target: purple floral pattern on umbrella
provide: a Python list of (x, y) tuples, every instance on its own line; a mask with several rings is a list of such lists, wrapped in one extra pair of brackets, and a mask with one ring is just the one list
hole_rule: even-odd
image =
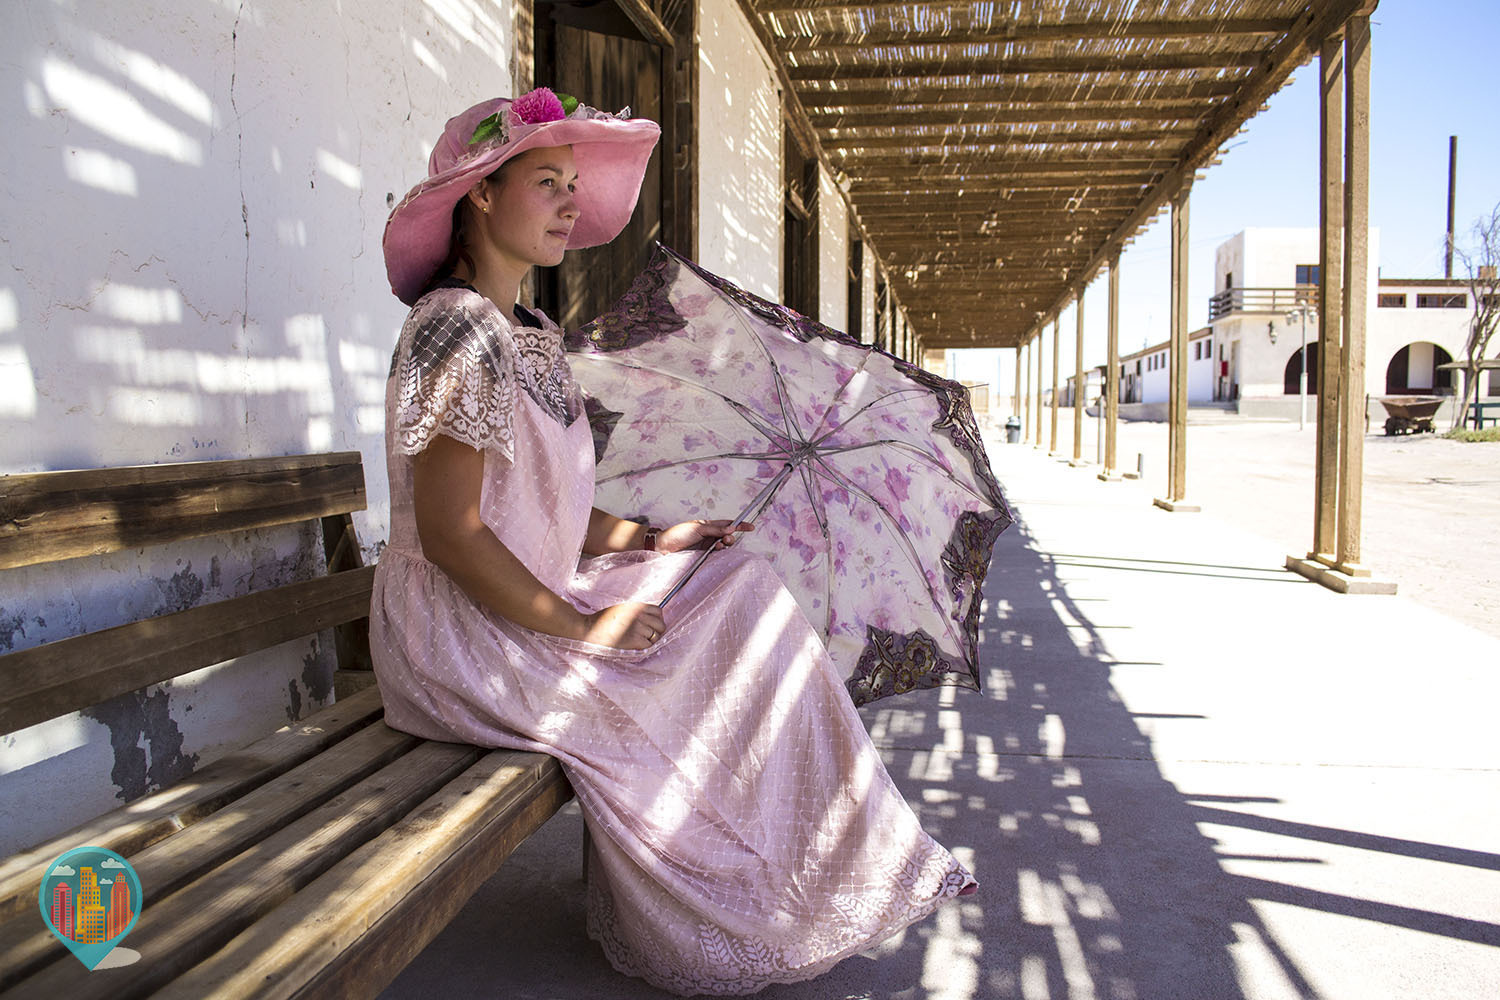
[(1011, 520), (963, 387), (746, 291), (663, 248), (615, 308), (568, 338), (576, 378), (615, 420), (606, 430), (590, 412), (599, 446), (599, 505), (664, 524), (695, 517), (732, 517), (768, 486), (776, 491), (743, 544), (769, 558), (842, 667), (856, 703), (951, 680), (978, 689), (977, 638), (982, 588), (995, 538)]

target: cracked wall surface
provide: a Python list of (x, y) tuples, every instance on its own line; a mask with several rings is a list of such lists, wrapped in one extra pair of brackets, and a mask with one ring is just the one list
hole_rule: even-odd
[[(447, 117), (479, 99), (510, 92), (511, 10), (491, 0), (372, 0), (366, 3), (149, 0), (128, 6), (93, 0), (11, 0), (0, 14), (0, 102), (7, 126), (0, 235), (0, 473), (350, 450), (363, 453), (371, 509), (355, 519), (369, 561), (387, 535), (388, 501), (382, 441), (384, 378), (405, 310), (389, 292), (379, 245), (388, 206), (423, 175), (428, 151)], [(46, 837), (154, 788), (330, 700), (331, 641), (308, 637), (0, 738), (0, 854)], [(317, 528), (293, 526), (6, 572), (0, 579), (0, 653), (321, 573)]]

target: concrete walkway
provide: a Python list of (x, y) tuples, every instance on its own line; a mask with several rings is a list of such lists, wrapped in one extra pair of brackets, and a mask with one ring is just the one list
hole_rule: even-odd
[[(1151, 508), (1149, 485), (1103, 482), (1024, 446), (994, 444), (993, 464), (1019, 516), (997, 547), (982, 625), (986, 693), (931, 691), (874, 705), (864, 713), (889, 767), (931, 832), (973, 866), (982, 891), (813, 982), (765, 990), (767, 1000), (857, 998), (1073, 1000), (1483, 999), (1500, 991), (1500, 642), (1401, 597), (1341, 597), (1279, 569), (1286, 552), (1203, 514), (1170, 514)], [(663, 995), (613, 973), (584, 933), (579, 863), (580, 819), (571, 807), (525, 844), (385, 995), (391, 998), (627, 998)]]

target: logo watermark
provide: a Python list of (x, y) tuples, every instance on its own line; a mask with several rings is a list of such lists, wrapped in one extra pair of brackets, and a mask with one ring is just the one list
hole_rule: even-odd
[(129, 964), (139, 959), (139, 953), (116, 947), (138, 920), (143, 903), (141, 882), (132, 866), (120, 855), (106, 848), (85, 846), (67, 851), (51, 863), (42, 879), (39, 900), (42, 917), (51, 931), (88, 969)]

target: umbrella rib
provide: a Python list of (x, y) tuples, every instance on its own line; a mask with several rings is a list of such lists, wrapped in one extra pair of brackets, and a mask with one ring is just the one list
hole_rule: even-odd
[[(934, 608), (941, 610), (942, 601), (936, 593), (922, 568), (920, 559), (909, 537), (898, 521), (880, 501), (854, 484), (827, 465), (819, 455), (818, 464), (828, 478), (843, 488), (872, 504), (887, 520), (905, 547), (907, 558), (924, 583)], [(953, 623), (947, 616), (938, 613), (962, 657), (965, 646), (962, 637), (957, 634)]]
[(782, 453), (720, 453), (711, 455), (700, 455), (678, 460), (666, 461), (647, 467), (634, 469), (610, 475), (596, 480), (597, 483), (612, 482), (626, 477), (646, 474), (689, 464), (706, 461), (739, 459), (766, 462), (784, 460)]
[(617, 367), (646, 372), (660, 376), (718, 398), (729, 406), (758, 432), (773, 440), (776, 436), (775, 432), (769, 429), (769, 425), (760, 424), (750, 416), (749, 411), (728, 396), (701, 383), (677, 374), (660, 369), (626, 362), (604, 355), (588, 355), (589, 360), (611, 364)]
[(953, 485), (979, 500), (993, 507), (995, 502), (992, 497), (983, 494), (960, 480), (951, 472), (930, 455), (911, 443), (894, 439), (879, 439), (845, 446), (818, 449), (818, 456), (828, 456), (842, 454), (879, 446), (886, 446), (902, 450), (923, 461), (950, 481)]
[[(865, 371), (868, 366), (870, 359), (874, 354), (874, 349), (870, 348), (866, 352), (859, 365), (848, 378), (839, 386), (838, 390), (829, 401), (817, 426), (813, 428), (809, 438), (817, 438), (813, 443), (823, 438), (817, 436), (827, 422), (829, 417), (838, 401), (856, 378)], [(827, 433), (832, 433), (838, 428), (834, 428)]]
[(780, 369), (768, 346), (761, 339), (756, 330), (759, 324), (773, 322), (749, 316), (745, 308), (722, 290), (709, 283), (716, 295), (747, 323), (746, 329), (750, 338), (756, 345), (770, 366), (773, 379), (777, 392), (777, 400), (787, 431), (792, 432), (800, 443), (807, 443), (791, 407), (790, 401)]
[(894, 397), (910, 394), (925, 394), (929, 391), (920, 387), (912, 387), (908, 388), (893, 390), (867, 403), (839, 425), (830, 429), (812, 442), (815, 446), (830, 436), (849, 425), (869, 410), (890, 400)]
[(828, 517), (819, 492), (815, 489), (812, 477), (815, 473), (808, 466), (807, 462), (798, 462), (797, 466), (809, 499), (810, 505), (817, 520), (822, 534), (825, 559), (825, 579), (826, 585), (824, 609), (824, 625), (822, 633), (826, 644), (830, 634), (833, 587), (833, 552), (830, 538)]

